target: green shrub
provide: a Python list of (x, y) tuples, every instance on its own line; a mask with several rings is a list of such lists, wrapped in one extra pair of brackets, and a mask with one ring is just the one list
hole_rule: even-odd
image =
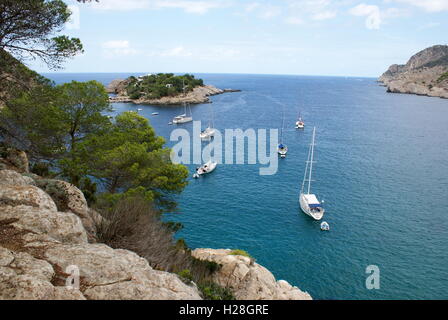
[(448, 72), (446, 72), (442, 74), (437, 80), (438, 84), (439, 83), (447, 79), (448, 79)]
[(229, 289), (225, 288), (222, 287), (215, 283), (211, 282), (204, 282), (198, 284), (198, 288), (202, 294), (202, 295), (205, 300), (235, 300), (235, 298)]
[(189, 269), (185, 269), (177, 273), (180, 278), (183, 282), (187, 284), (191, 284), (193, 281), (193, 277), (190, 270)]
[(244, 256), (250, 258), (252, 258), (250, 254), (246, 251), (238, 249), (237, 249), (230, 251), (230, 255), (239, 255)]

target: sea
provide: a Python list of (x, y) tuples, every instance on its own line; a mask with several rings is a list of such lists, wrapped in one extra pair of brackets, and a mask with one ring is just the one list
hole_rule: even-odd
[[(289, 149), (286, 159), (278, 159), (278, 172), (273, 175), (259, 175), (260, 164), (222, 164), (212, 173), (199, 179), (189, 178), (189, 184), (177, 200), (179, 204), (178, 212), (166, 214), (165, 219), (182, 223), (184, 227), (176, 236), (185, 239), (190, 248), (225, 248), (245, 250), (279, 279), (283, 279), (309, 293), (315, 299), (448, 299), (448, 100), (414, 95), (388, 93), (374, 78), (231, 74), (194, 74), (208, 85), (242, 90), (211, 97), (212, 104), (192, 105), (192, 112), (194, 120), (202, 120), (205, 128), (213, 113), (216, 129), (280, 129), (283, 123), (283, 141)], [(324, 218), (330, 225), (330, 232), (320, 231), (320, 224), (301, 212), (298, 199), (313, 127), (317, 127), (312, 189), (324, 203), (326, 211)], [(175, 145), (169, 138), (174, 127), (168, 124), (174, 116), (183, 113), (183, 107), (118, 103), (113, 105), (114, 115), (129, 110), (137, 111), (148, 119), (158, 135), (165, 137), (168, 146)], [(124, 73), (52, 73), (44, 75), (58, 83), (96, 80), (106, 85), (114, 79), (131, 76)], [(295, 130), (294, 125), (300, 112), (306, 124), (305, 130)], [(191, 177), (197, 165), (188, 165)], [(191, 132), (192, 123), (180, 126)]]

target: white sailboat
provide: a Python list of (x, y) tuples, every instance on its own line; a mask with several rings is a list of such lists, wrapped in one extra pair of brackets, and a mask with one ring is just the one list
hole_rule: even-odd
[(187, 104), (184, 103), (184, 110), (185, 110), (184, 114), (174, 117), (172, 121), (173, 124), (180, 124), (187, 123), (193, 121), (193, 119), (190, 106), (188, 104), (189, 115), (187, 115)]
[(218, 163), (212, 160), (209, 160), (209, 161), (200, 167), (196, 169), (196, 173), (192, 176), (195, 178), (199, 178), (202, 175), (207, 174), (213, 172), (216, 168)]
[(300, 114), (299, 115), (297, 122), (296, 120), (295, 128), (298, 129), (304, 129), (305, 125), (305, 124)]
[[(314, 160), (315, 132), (315, 126), (313, 130), (312, 142), (311, 142), (307, 160), (305, 173), (303, 181), (299, 198), (300, 206), (303, 212), (311, 217), (316, 220), (321, 220), (323, 216), (325, 211), (318, 199), (316, 195), (311, 193), (312, 172)], [(308, 181), (307, 190), (305, 190), (305, 185)]]
[(284, 113), (283, 111), (282, 124), (281, 133), (280, 142), (278, 146), (278, 152), (281, 158), (285, 158), (288, 151), (288, 149), (287, 145), (283, 143), (283, 139), (284, 123)]
[[(172, 121), (173, 124), (180, 124), (187, 123), (193, 121), (193, 119), (190, 106), (188, 105), (185, 102), (183, 103), (184, 107), (184, 114), (174, 117)], [(185, 97), (185, 84), (183, 80), (183, 94)], [(187, 115), (187, 108), (188, 106), (189, 115)]]
[(213, 108), (212, 104), (210, 104), (211, 116), (208, 127), (200, 133), (200, 136), (201, 140), (209, 140), (214, 136), (216, 131), (214, 127), (214, 119)]

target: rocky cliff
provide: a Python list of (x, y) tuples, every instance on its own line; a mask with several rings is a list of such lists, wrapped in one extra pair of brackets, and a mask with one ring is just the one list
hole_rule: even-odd
[(448, 46), (444, 45), (437, 45), (423, 50), (411, 57), (405, 65), (400, 65), (394, 64), (378, 79), (387, 87), (388, 92), (399, 93), (407, 93), (437, 97), (448, 98)]
[[(88, 206), (83, 193), (74, 186), (64, 181), (44, 179), (29, 172), (26, 153), (10, 149), (1, 152), (0, 161), (0, 299), (179, 299), (201, 299), (201, 294), (194, 283), (186, 284), (177, 275), (153, 269), (145, 259), (130, 251), (121, 249), (114, 249), (104, 244), (96, 243), (96, 224), (102, 217)], [(196, 258), (217, 262), (222, 266), (214, 276), (214, 281), (230, 289), (237, 299), (311, 299), (309, 295), (283, 281), (276, 281), (270, 272), (247, 257), (230, 255), (228, 250), (196, 249), (193, 254)], [(79, 272), (79, 286), (67, 286), (67, 281), (73, 274), (74, 266)]]
[(240, 255), (233, 255), (231, 249), (197, 249), (193, 251), (192, 255), (198, 259), (212, 261), (222, 265), (221, 269), (214, 273), (213, 280), (223, 287), (229, 288), (237, 300), (312, 300), (311, 296), (307, 293), (300, 290), (299, 288), (291, 286), (288, 282), (281, 280), (277, 281), (269, 270), (258, 264), (251, 258)]

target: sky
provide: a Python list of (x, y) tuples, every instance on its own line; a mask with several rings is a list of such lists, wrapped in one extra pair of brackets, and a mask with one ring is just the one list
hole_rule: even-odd
[[(214, 0), (102, 0), (98, 3), (80, 4), (73, 0), (66, 0), (73, 14), (62, 33), (74, 37), (80, 37), (86, 52), (66, 62), (61, 72), (166, 72), (280, 74), (373, 77), (381, 75), (392, 63), (405, 63), (414, 54), (429, 46), (448, 43), (448, 0)], [(31, 61), (30, 66), (39, 72), (49, 72), (48, 68), (41, 63)]]

